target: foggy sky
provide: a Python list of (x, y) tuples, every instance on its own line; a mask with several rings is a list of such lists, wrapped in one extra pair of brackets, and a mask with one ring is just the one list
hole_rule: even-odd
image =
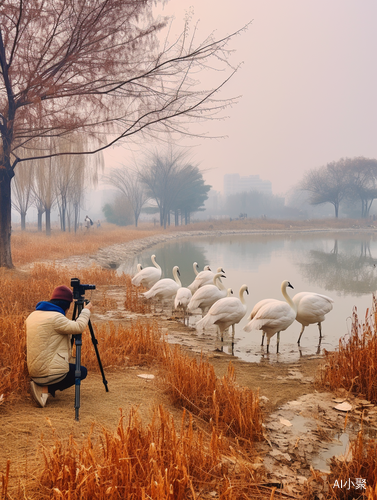
[[(377, 38), (375, 26), (377, 18), (377, 1), (371, 0), (170, 0), (163, 10), (164, 14), (175, 15), (174, 29), (179, 33), (185, 12), (192, 6), (194, 20), (200, 19), (200, 39), (214, 30), (218, 39), (240, 28), (252, 20), (251, 27), (232, 42), (231, 47), (235, 52), (232, 56), (233, 64), (244, 61), (242, 67), (222, 92), (221, 97), (242, 96), (238, 103), (224, 113), (229, 119), (207, 123), (203, 129), (213, 136), (228, 136), (224, 139), (200, 140), (184, 140), (182, 144), (193, 147), (193, 158), (205, 172), (204, 179), (218, 191), (223, 191), (223, 174), (237, 172), (241, 175), (259, 174), (261, 178), (271, 181), (274, 194), (283, 194), (302, 178), (305, 171), (345, 157), (363, 156), (377, 158), (376, 124), (377, 110), (377, 73), (376, 56)], [(140, 155), (134, 147), (121, 146), (105, 153), (106, 166), (119, 166), (120, 157), (123, 165)]]

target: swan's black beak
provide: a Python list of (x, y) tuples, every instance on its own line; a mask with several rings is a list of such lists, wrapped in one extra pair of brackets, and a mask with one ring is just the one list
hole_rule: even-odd
[(221, 272), (224, 273), (226, 272), (221, 268)]
[(289, 281), (287, 286), (293, 289), (294, 289), (294, 288), (290, 283)]
[(249, 293), (248, 288), (245, 289), (245, 290), (248, 295)]
[(178, 276), (180, 276), (180, 271), (178, 267), (177, 272)]
[(221, 276), (222, 278), (226, 278), (226, 277), (223, 273)]

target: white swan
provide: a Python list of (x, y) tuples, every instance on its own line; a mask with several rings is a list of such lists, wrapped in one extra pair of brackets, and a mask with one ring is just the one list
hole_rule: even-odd
[(232, 334), (234, 337), (235, 331), (235, 324), (239, 323), (246, 313), (247, 307), (244, 298), (244, 293), (249, 293), (247, 285), (242, 285), (239, 291), (239, 298), (227, 296), (219, 300), (213, 304), (206, 315), (197, 323), (196, 328), (200, 330), (208, 328), (213, 325), (217, 326), (218, 331), (221, 335), (221, 340), (223, 340), (223, 332), (232, 325)]
[[(187, 309), (187, 307), (192, 297), (191, 291), (187, 288), (186, 287), (182, 287), (180, 288), (179, 288), (175, 296), (174, 303), (174, 307), (177, 311), (179, 309), (183, 310), (183, 323), (185, 324), (186, 315)], [(187, 325), (188, 327), (189, 317), (187, 314)]]
[(293, 297), (292, 299), (297, 308), (297, 312), (296, 321), (302, 324), (302, 328), (297, 342), (299, 346), (300, 344), (301, 337), (306, 326), (317, 323), (319, 330), (319, 342), (321, 342), (322, 334), (321, 324), (325, 319), (325, 315), (332, 310), (334, 301), (329, 297), (321, 294), (310, 292), (300, 292)]
[(220, 279), (221, 277), (225, 278), (226, 276), (220, 272), (215, 274), (213, 280), (213, 284), (209, 285), (205, 285), (196, 290), (191, 299), (187, 307), (188, 312), (192, 312), (196, 309), (200, 308), (202, 312), (202, 317), (206, 311), (218, 300), (227, 296), (227, 291)]
[[(199, 273), (194, 280), (188, 287), (191, 291), (193, 295), (197, 289), (205, 285), (214, 283), (213, 282), (213, 281), (215, 273), (208, 269), (209, 270), (204, 270)], [(225, 274), (225, 272), (220, 266), (217, 270), (217, 273), (221, 272), (221, 273)]]
[(151, 255), (151, 260), (155, 267), (147, 267), (141, 270), (133, 277), (131, 281), (133, 285), (138, 286), (142, 285), (147, 288), (151, 288), (161, 277), (162, 272), (160, 267), (157, 263), (155, 259), (155, 255)]
[(169, 278), (162, 279), (158, 281), (154, 284), (150, 290), (141, 294), (147, 299), (154, 298), (164, 301), (164, 300), (173, 299), (181, 286), (181, 282), (179, 278), (179, 267), (174, 265), (173, 272), (174, 280)]
[[(267, 354), (269, 351), (270, 338), (277, 332), (277, 352), (279, 352), (280, 332), (286, 330), (295, 320), (297, 312), (297, 307), (289, 296), (286, 291), (287, 287), (294, 288), (288, 281), (283, 281), (281, 285), (281, 290), (286, 301), (282, 301), (274, 299), (265, 299), (253, 307), (252, 315), (254, 310), (256, 311), (251, 320), (243, 329), (244, 331), (249, 332), (255, 329), (263, 331), (262, 340), (262, 346), (265, 334), (267, 337)], [(255, 307), (260, 304), (259, 308)]]
[(137, 272), (140, 272), (143, 268), (141, 264), (139, 262), (137, 265)]
[[(194, 262), (193, 265), (194, 274), (197, 276), (199, 273), (198, 269), (199, 267), (198, 263), (196, 262)], [(207, 266), (204, 266), (203, 270), (205, 271), (207, 270), (211, 270), (209, 265), (205, 265)]]

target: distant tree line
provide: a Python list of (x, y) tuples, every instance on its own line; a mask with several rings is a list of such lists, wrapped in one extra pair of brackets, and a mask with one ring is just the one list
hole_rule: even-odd
[(377, 197), (377, 160), (363, 157), (356, 157), (354, 158), (343, 158), (335, 162), (328, 163), (327, 165), (308, 171), (300, 184), (299, 189), (309, 192), (309, 202), (313, 205), (318, 205), (328, 203), (333, 205), (335, 213), (335, 217), (339, 217), (339, 209), (341, 204), (359, 203), (361, 217), (365, 218), (369, 217), (373, 202)]
[[(51, 212), (56, 206), (59, 212), (61, 231), (76, 231), (79, 223), (80, 212), (83, 202), (85, 189), (90, 185), (96, 183), (99, 168), (102, 164), (102, 155), (97, 155), (94, 159), (84, 155), (74, 156), (67, 156), (63, 155), (35, 160), (31, 160), (30, 163), (21, 163), (16, 170), (11, 184), (12, 194), (12, 207), (20, 214), (21, 222), (21, 229), (25, 231), (27, 211), (33, 206), (37, 209), (38, 217), (38, 231), (42, 231), (43, 214), (45, 218), (45, 231), (48, 236), (51, 232)], [(43, 140), (44, 149), (51, 151), (51, 154), (73, 151), (85, 147), (85, 139), (78, 134), (74, 140), (67, 141), (62, 138), (57, 139)], [(28, 154), (34, 153), (28, 150)]]
[(142, 165), (135, 168), (112, 169), (109, 174), (103, 178), (106, 183), (117, 188), (124, 198), (124, 204), (119, 203), (119, 197), (112, 204), (108, 204), (102, 209), (108, 221), (125, 224), (128, 219), (120, 214), (121, 210), (126, 211), (131, 209), (133, 214), (133, 221), (136, 227), (142, 210), (149, 213), (159, 213), (159, 224), (165, 228), (171, 224), (173, 217), (175, 225), (190, 223), (191, 214), (203, 210), (204, 203), (211, 186), (205, 184), (202, 174), (199, 168), (186, 159), (185, 153), (170, 150), (163, 152), (152, 152), (148, 153)]

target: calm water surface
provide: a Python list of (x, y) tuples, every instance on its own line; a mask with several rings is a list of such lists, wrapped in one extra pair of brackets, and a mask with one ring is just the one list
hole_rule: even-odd
[[(233, 353), (246, 361), (258, 362), (267, 357), (265, 351), (260, 345), (261, 331), (246, 333), (242, 328), (248, 322), (247, 318), (256, 302), (265, 298), (283, 299), (280, 290), (281, 281), (289, 279), (295, 290), (287, 289), (290, 295), (303, 291), (310, 291), (325, 294), (334, 299), (334, 307), (322, 325), (323, 338), (320, 349), (335, 350), (341, 337), (349, 334), (353, 307), (357, 307), (359, 317), (363, 318), (372, 301), (372, 295), (377, 289), (377, 237), (373, 234), (329, 233), (307, 233), (298, 235), (233, 235), (196, 237), (171, 241), (148, 249), (136, 257), (133, 262), (121, 267), (118, 271), (135, 274), (138, 261), (145, 267), (151, 265), (150, 256), (154, 253), (163, 271), (163, 277), (171, 277), (174, 264), (180, 267), (182, 286), (188, 286), (195, 277), (192, 266), (193, 262), (197, 261), (201, 269), (208, 264), (212, 270), (222, 266), (228, 278), (222, 280), (227, 288), (231, 287), (237, 295), (242, 284), (248, 284), (250, 295), (246, 295), (247, 311), (245, 318), (237, 325)], [(280, 337), (280, 353), (276, 355), (276, 335), (271, 339), (269, 361), (291, 361), (303, 356), (310, 356), (318, 353), (318, 325), (307, 326), (301, 340), (301, 349), (296, 345), (301, 325), (295, 321)], [(224, 337), (224, 352), (231, 352), (230, 339)], [(192, 317), (190, 323), (193, 327), (199, 317)], [(216, 334), (212, 332), (215, 348)]]

